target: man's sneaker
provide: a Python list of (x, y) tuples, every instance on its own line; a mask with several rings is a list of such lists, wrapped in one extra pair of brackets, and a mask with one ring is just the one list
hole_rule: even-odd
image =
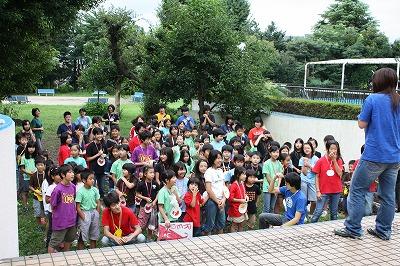
[(353, 234), (349, 232), (346, 228), (342, 228), (340, 229), (336, 229), (334, 230), (334, 234), (342, 237), (347, 237), (355, 239), (361, 239), (361, 237)]
[(328, 214), (329, 213), (325, 210), (324, 210), (321, 215), (321, 217), (326, 217)]
[(385, 240), (386, 241), (390, 239), (390, 238), (387, 237), (377, 232), (376, 229), (370, 228), (369, 229), (368, 227), (367, 232), (370, 234), (382, 240)]

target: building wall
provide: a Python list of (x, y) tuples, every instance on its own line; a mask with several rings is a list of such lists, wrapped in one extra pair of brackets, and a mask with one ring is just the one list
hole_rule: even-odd
[(324, 154), (323, 139), (325, 135), (333, 135), (340, 145), (342, 156), (346, 163), (352, 159), (356, 159), (360, 157), (360, 149), (364, 142), (364, 131), (358, 128), (357, 121), (351, 120), (340, 120), (315, 118), (289, 114), (274, 112), (269, 116), (263, 117), (265, 127), (270, 130), (275, 140), (281, 143), (288, 141), (293, 143), (295, 139), (301, 137), (305, 142), (310, 137), (315, 138), (319, 143), (317, 150)]
[(0, 180), (1, 178), (0, 194), (2, 198), (1, 206), (1, 214), (2, 218), (0, 221), (0, 229), (2, 241), (0, 245), (0, 259), (4, 258), (19, 257), (18, 234), (17, 198), (16, 191), (17, 191), (16, 184), (16, 172), (15, 149), (15, 124), (9, 117), (0, 114), (0, 155), (2, 159), (0, 161)]

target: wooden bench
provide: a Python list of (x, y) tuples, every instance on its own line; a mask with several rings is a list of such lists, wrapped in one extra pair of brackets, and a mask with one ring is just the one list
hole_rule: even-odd
[(132, 101), (135, 102), (143, 102), (144, 97), (144, 93), (142, 92), (135, 92), (133, 96), (132, 94)]
[(43, 94), (47, 96), (49, 95), (53, 95), (53, 96), (55, 95), (55, 91), (54, 89), (50, 89), (40, 88), (41, 89), (37, 89), (37, 93), (40, 97)]
[(90, 103), (94, 103), (99, 102), (103, 104), (107, 104), (108, 102), (108, 98), (88, 98), (88, 101), (86, 102)]
[(108, 94), (108, 92), (106, 91), (99, 91), (97, 90), (92, 93), (93, 96), (97, 95), (104, 96)]
[(8, 97), (7, 96), (7, 100), (11, 103), (16, 103), (21, 104), (31, 102), (28, 99), (28, 97), (23, 95), (12, 95)]

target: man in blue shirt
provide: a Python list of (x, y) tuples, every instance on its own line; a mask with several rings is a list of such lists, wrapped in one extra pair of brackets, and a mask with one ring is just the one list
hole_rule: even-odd
[(177, 127), (181, 122), (184, 122), (185, 128), (191, 131), (195, 125), (195, 123), (194, 119), (190, 116), (188, 107), (187, 106), (183, 106), (181, 109), (182, 115), (177, 119), (176, 123)]
[(62, 133), (67, 132), (72, 136), (75, 136), (75, 126), (72, 122), (72, 116), (70, 112), (69, 111), (65, 111), (63, 116), (65, 121), (63, 124), (60, 124), (57, 130), (57, 136), (60, 137)]
[(283, 178), (283, 174), (278, 174), (275, 178), (271, 180), (269, 188), (269, 193), (278, 193), (283, 194), (286, 201), (286, 212), (282, 215), (270, 213), (261, 213), (259, 217), (259, 228), (262, 229), (269, 228), (270, 225), (277, 226), (290, 226), (299, 224), (303, 224), (306, 213), (307, 200), (304, 194), (301, 190), (301, 178), (297, 173), (293, 172), (289, 173), (284, 177), (286, 186), (275, 188), (275, 180), (279, 178)]

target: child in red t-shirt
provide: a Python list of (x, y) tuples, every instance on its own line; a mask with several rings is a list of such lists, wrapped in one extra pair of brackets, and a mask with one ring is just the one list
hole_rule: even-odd
[(318, 160), (312, 170), (316, 175), (316, 184), (317, 204), (311, 222), (317, 222), (319, 219), (323, 211), (324, 206), (329, 200), (330, 218), (332, 220), (337, 220), (338, 208), (341, 192), (343, 191), (341, 178), (343, 174), (343, 162), (341, 158), (339, 143), (334, 140), (329, 140), (326, 144), (326, 154)]
[(183, 222), (193, 222), (193, 236), (196, 237), (201, 235), (200, 214), (200, 208), (204, 203), (202, 198), (199, 192), (199, 186), (200, 182), (198, 178), (190, 178), (188, 182), (188, 190), (184, 196), (184, 201), (186, 205), (186, 213), (183, 219)]
[(228, 216), (227, 220), (232, 222), (231, 228), (231, 232), (238, 232), (243, 230), (244, 222), (248, 219), (247, 212), (247, 208), (248, 196), (246, 195), (246, 191), (244, 183), (246, 179), (246, 169), (243, 167), (236, 167), (234, 173), (234, 181), (231, 185), (229, 189), (230, 190)]

